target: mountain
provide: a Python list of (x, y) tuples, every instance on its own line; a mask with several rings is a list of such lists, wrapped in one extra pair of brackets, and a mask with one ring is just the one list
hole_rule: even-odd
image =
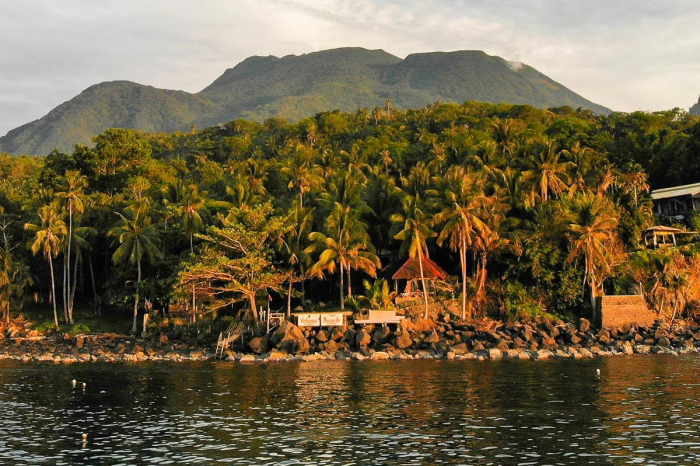
[(697, 115), (700, 115), (700, 98), (699, 98), (697, 103), (691, 107), (690, 106), (689, 113)]
[(192, 125), (204, 127), (243, 118), (261, 121), (270, 117), (281, 117), (294, 121), (328, 110), (353, 111), (361, 107), (372, 108), (383, 105), (388, 97), (397, 108), (418, 108), (437, 101), (462, 103), (467, 100), (527, 104), (538, 107), (570, 106), (588, 108), (598, 113), (610, 113), (609, 109), (589, 101), (531, 67), (477, 51), (442, 52), (413, 54), (401, 59), (381, 50), (368, 50), (360, 48), (341, 48), (296, 56), (274, 57), (250, 57), (224, 73), (199, 93), (165, 90), (126, 81), (105, 82), (88, 88), (76, 97), (58, 106), (42, 118), (17, 128), (0, 138), (0, 151), (16, 154), (46, 154), (55, 148), (69, 152), (75, 144), (89, 144), (93, 136), (111, 127), (129, 128), (152, 132), (169, 132), (188, 129)]

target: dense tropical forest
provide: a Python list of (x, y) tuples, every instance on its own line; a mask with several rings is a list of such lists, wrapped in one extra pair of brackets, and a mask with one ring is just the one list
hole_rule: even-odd
[(234, 315), (242, 309), (287, 308), (324, 306), (351, 309), (390, 305), (393, 283), (386, 282), (407, 257), (429, 257), (453, 276), (450, 280), (420, 285), (436, 299), (456, 300), (463, 316), (513, 318), (546, 313), (566, 318), (591, 315), (591, 300), (603, 293), (625, 293), (642, 287), (650, 304), (658, 310), (680, 314), (695, 307), (697, 254), (693, 246), (650, 251), (639, 244), (642, 231), (655, 223), (648, 189), (700, 181), (700, 117), (681, 111), (602, 115), (566, 107), (543, 110), (520, 105), (474, 103), (433, 105), (417, 110), (395, 110), (388, 101), (384, 107), (350, 113), (328, 112), (292, 124), (272, 118), (261, 124), (243, 120), (187, 133), (149, 134), (115, 128), (95, 137), (93, 147), (77, 146), (72, 153), (53, 152), (45, 157), (0, 156), (0, 305), (4, 320), (21, 313), (24, 305), (40, 306), (56, 328), (75, 322), (75, 309), (133, 319), (133, 332), (145, 310), (185, 311), (192, 321)]

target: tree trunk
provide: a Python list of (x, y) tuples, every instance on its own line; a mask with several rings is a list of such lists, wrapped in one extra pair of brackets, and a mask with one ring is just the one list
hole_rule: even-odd
[(62, 295), (63, 301), (64, 319), (65, 323), (69, 324), (70, 322), (68, 314), (68, 301), (67, 290), (69, 278), (69, 274), (67, 270), (68, 265), (67, 258), (66, 250), (64, 247), (63, 252), (63, 274)]
[(195, 324), (196, 322), (196, 288), (194, 284), (192, 286), (192, 323)]
[(51, 273), (52, 295), (55, 327), (57, 331), (61, 331), (60, 330), (58, 319), (56, 299), (55, 282), (54, 271), (52, 259), (51, 254), (49, 254), (49, 261)]
[(138, 311), (139, 293), (141, 277), (141, 264), (139, 259), (137, 262), (137, 284), (134, 303), (132, 333), (135, 334), (138, 332), (137, 326)]
[(97, 293), (94, 273), (91, 254), (89, 256), (89, 265), (90, 269), (91, 281), (93, 292), (93, 304), (95, 315), (99, 315), (100, 311), (99, 310), (98, 296)]
[(340, 273), (340, 305), (341, 311), (344, 311), (344, 291), (343, 289), (344, 287), (343, 268), (342, 264), (339, 271)]
[(292, 286), (292, 282), (290, 278), (288, 285), (287, 306), (287, 318), (289, 321), (291, 314), (291, 302)]
[(429, 314), (429, 307), (428, 302), (427, 289), (424, 274), (422, 259), (422, 255), (421, 248), (418, 248), (418, 252), (419, 266), (422, 285), (425, 307), (425, 313), (424, 318), (428, 320)]
[(466, 253), (467, 255), (466, 247), (463, 243), (460, 249), (460, 257), (462, 276), (462, 320), (466, 320), (467, 294), (467, 272)]
[(74, 321), (73, 315), (74, 299), (77, 286), (78, 268), (80, 261), (78, 255), (76, 255), (76, 260), (74, 265), (73, 278), (73, 283), (70, 288), (69, 303), (69, 313), (70, 323), (73, 325)]
[[(68, 314), (69, 324), (73, 325), (72, 298), (70, 277), (71, 267), (71, 257), (72, 235), (72, 227), (73, 219), (72, 202), (69, 198), (69, 220), (68, 241), (66, 261), (67, 261), (67, 273), (68, 277), (66, 293), (67, 293), (67, 300)], [(77, 257), (76, 259), (76, 272), (77, 270)]]
[(252, 294), (248, 294), (248, 299), (250, 303), (251, 308), (253, 315), (257, 322), (259, 316), (258, 313), (255, 300), (255, 293), (250, 293)]
[(348, 281), (348, 298), (351, 298), (352, 296), (352, 291), (351, 274), (351, 270), (349, 267), (347, 271)]

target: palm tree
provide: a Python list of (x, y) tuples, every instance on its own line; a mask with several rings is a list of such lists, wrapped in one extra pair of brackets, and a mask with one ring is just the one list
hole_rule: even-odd
[(118, 213), (120, 224), (109, 231), (108, 235), (117, 239), (120, 245), (112, 257), (114, 264), (120, 264), (127, 262), (137, 267), (137, 279), (134, 303), (132, 333), (137, 333), (137, 323), (139, 295), (142, 272), (141, 265), (144, 259), (152, 263), (162, 255), (156, 246), (157, 236), (157, 231), (151, 223), (151, 219), (147, 208), (143, 206), (137, 207), (128, 207), (125, 215)]
[(476, 175), (467, 173), (462, 167), (453, 166), (447, 177), (451, 187), (445, 192), (445, 200), (447, 204), (444, 208), (435, 218), (437, 223), (446, 222), (437, 240), (439, 246), (449, 239), (450, 248), (459, 252), (462, 277), (462, 319), (466, 319), (467, 307), (467, 251), (473, 244), (478, 233), (488, 228), (486, 224), (481, 217), (484, 212), (483, 205), (486, 199), (481, 188)]
[(424, 318), (428, 319), (429, 313), (427, 289), (423, 267), (423, 257), (428, 257), (427, 244), (427, 239), (437, 236), (437, 233), (432, 230), (434, 223), (434, 218), (422, 209), (419, 196), (411, 196), (407, 195), (404, 199), (403, 208), (404, 214), (397, 213), (392, 216), (392, 221), (398, 224), (403, 223), (403, 229), (393, 237), (402, 241), (404, 245), (408, 248), (409, 257), (418, 259), (425, 306), (425, 313)]
[(585, 194), (574, 197), (568, 206), (568, 236), (571, 250), (567, 260), (570, 262), (582, 258), (584, 265), (583, 283), (591, 288), (591, 303), (595, 319), (596, 299), (602, 291), (602, 281), (610, 272), (615, 262), (614, 247), (617, 240), (616, 230), (618, 223), (618, 215), (609, 200), (590, 194)]
[(51, 288), (54, 316), (54, 322), (57, 330), (59, 330), (59, 326), (57, 310), (53, 259), (59, 254), (61, 244), (67, 233), (67, 229), (65, 223), (59, 216), (53, 206), (49, 205), (40, 208), (38, 214), (40, 222), (37, 224), (25, 223), (25, 230), (35, 233), (34, 241), (30, 244), (30, 249), (34, 255), (41, 252), (49, 263), (51, 275)]
[(73, 240), (74, 218), (75, 214), (80, 214), (84, 212), (85, 208), (83, 198), (83, 190), (88, 184), (87, 177), (81, 175), (79, 171), (66, 171), (64, 178), (67, 190), (57, 193), (57, 197), (65, 200), (65, 208), (68, 215), (68, 234), (66, 240), (64, 255), (64, 281), (63, 288), (64, 310), (65, 318), (67, 323), (73, 324), (73, 316), (71, 284), (70, 276), (71, 268), (71, 252)]
[(299, 190), (299, 198), (300, 204), (303, 208), (304, 202), (304, 194), (315, 188), (323, 183), (323, 178), (318, 174), (318, 170), (312, 164), (315, 152), (302, 144), (298, 144), (295, 150), (295, 154), (289, 165), (282, 167), (281, 172), (291, 177), (288, 187), (290, 189), (295, 188)]
[[(308, 254), (320, 248), (321, 252), (318, 261), (309, 269), (309, 274), (314, 277), (323, 278), (326, 271), (332, 274), (339, 268), (340, 282), (340, 301), (341, 309), (344, 310), (344, 273), (350, 274), (351, 270), (361, 270), (371, 276), (376, 278), (376, 269), (382, 266), (379, 259), (371, 250), (371, 244), (364, 224), (355, 217), (355, 212), (351, 207), (335, 202), (326, 221), (327, 236), (319, 232), (313, 232), (309, 234), (309, 239), (316, 243), (305, 250)], [(349, 296), (353, 295), (349, 277)]]
[[(309, 261), (308, 256), (305, 251), (307, 246), (307, 239), (312, 227), (313, 221), (314, 209), (304, 208), (295, 203), (288, 218), (289, 226), (283, 233), (282, 240), (282, 247), (288, 258), (288, 262), (292, 267), (297, 266), (299, 271), (299, 276), (301, 281), (302, 295), (304, 291), (304, 278), (306, 273), (305, 268)], [(287, 307), (287, 316), (291, 315), (291, 301), (293, 281), (291, 277), (288, 284)]]
[(190, 248), (190, 252), (194, 254), (193, 238), (195, 234), (203, 228), (203, 223), (202, 216), (206, 203), (206, 192), (200, 192), (196, 185), (188, 185), (183, 191), (179, 205), (175, 211), (182, 218), (183, 229), (189, 240)]
[(567, 190), (570, 182), (570, 178), (568, 171), (574, 166), (573, 162), (560, 162), (560, 157), (562, 153), (557, 151), (553, 142), (548, 142), (542, 147), (538, 147), (537, 151), (534, 157), (534, 167), (530, 170), (523, 172), (523, 176), (531, 182), (533, 189), (539, 196), (542, 202), (547, 202), (550, 191), (555, 197)]

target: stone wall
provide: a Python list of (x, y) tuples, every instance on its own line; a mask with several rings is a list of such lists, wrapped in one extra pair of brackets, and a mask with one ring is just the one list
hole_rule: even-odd
[(601, 327), (609, 329), (620, 328), (628, 324), (640, 327), (652, 327), (658, 315), (648, 309), (642, 295), (616, 295), (614, 296), (604, 296), (599, 299), (600, 321)]

